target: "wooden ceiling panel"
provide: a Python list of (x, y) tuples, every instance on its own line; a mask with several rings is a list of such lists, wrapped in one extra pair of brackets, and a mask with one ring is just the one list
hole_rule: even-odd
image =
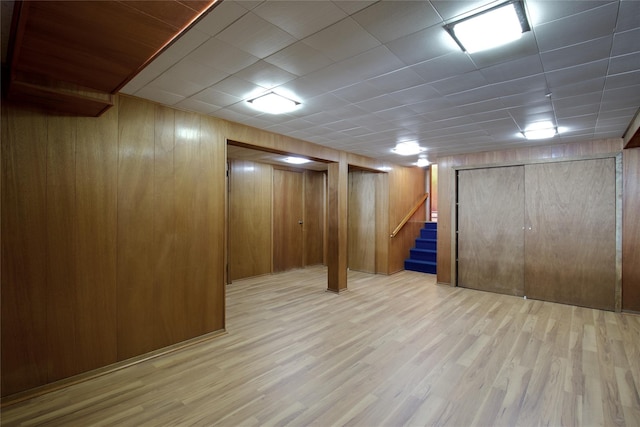
[[(53, 87), (77, 85), (78, 91), (84, 93), (88, 90), (100, 91), (112, 96), (180, 34), (215, 5), (215, 0), (189, 2), (163, 1), (28, 1), (19, 3), (17, 24), (14, 34), (13, 54), (11, 60), (11, 80), (9, 86), (9, 97), (12, 98), (12, 83), (18, 75), (23, 84), (28, 75), (29, 93), (34, 93), (37, 81), (59, 82)], [(43, 87), (50, 105), (53, 91)], [(13, 91), (13, 99), (18, 94), (24, 95), (25, 91)], [(65, 96), (70, 96), (67, 89)]]

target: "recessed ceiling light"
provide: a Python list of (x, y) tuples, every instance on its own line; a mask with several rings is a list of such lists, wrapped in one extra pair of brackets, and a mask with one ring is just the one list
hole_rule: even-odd
[(546, 139), (554, 137), (557, 133), (556, 127), (550, 122), (538, 122), (528, 126), (523, 133), (526, 139), (533, 140), (542, 139)]
[(445, 25), (446, 29), (463, 51), (474, 53), (503, 45), (519, 39), (524, 32), (530, 31), (530, 27), (526, 18), (522, 1), (514, 0), (494, 7), (452, 23)]
[(287, 157), (282, 160), (285, 162), (291, 164), (302, 164), (309, 163), (311, 160), (305, 158), (297, 157)]
[(420, 157), (416, 163), (416, 166), (420, 167), (424, 167), (429, 166), (430, 163), (426, 157)]
[(266, 113), (273, 114), (281, 114), (295, 110), (301, 103), (277, 94), (274, 92), (269, 92), (260, 96), (246, 101), (249, 103), (255, 108)]
[(426, 151), (426, 149), (420, 146), (415, 142), (401, 142), (396, 145), (391, 151), (397, 154), (406, 156), (418, 154), (422, 152)]

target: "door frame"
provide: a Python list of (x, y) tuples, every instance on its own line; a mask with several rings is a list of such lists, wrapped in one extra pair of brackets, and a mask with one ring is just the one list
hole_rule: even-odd
[(616, 249), (615, 260), (616, 273), (615, 284), (615, 312), (621, 312), (622, 308), (622, 152), (593, 155), (543, 159), (507, 162), (491, 164), (482, 164), (458, 166), (452, 166), (454, 176), (450, 190), (451, 210), (451, 260), (451, 287), (458, 287), (458, 171), (463, 170), (515, 166), (523, 166), (537, 164), (567, 162), (586, 160), (614, 158), (615, 162), (615, 242)]

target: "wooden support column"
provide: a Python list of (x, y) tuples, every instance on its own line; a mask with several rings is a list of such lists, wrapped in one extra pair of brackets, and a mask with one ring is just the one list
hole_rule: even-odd
[(347, 253), (348, 249), (347, 240), (347, 223), (348, 219), (347, 210), (348, 176), (348, 166), (345, 153), (341, 153), (339, 162), (329, 164), (328, 169), (328, 254), (327, 258), (328, 270), (328, 286), (327, 290), (331, 292), (339, 293), (347, 290)]

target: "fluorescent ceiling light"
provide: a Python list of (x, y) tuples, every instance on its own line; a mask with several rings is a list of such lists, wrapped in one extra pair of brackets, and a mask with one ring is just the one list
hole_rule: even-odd
[(420, 146), (415, 142), (401, 142), (396, 145), (391, 151), (397, 154), (406, 156), (418, 154), (422, 152), (426, 151), (426, 149)]
[(265, 94), (247, 101), (249, 103), (258, 110), (272, 114), (281, 114), (295, 110), (301, 103), (271, 92)]
[(546, 139), (554, 137), (557, 133), (556, 127), (550, 122), (538, 122), (529, 126), (523, 133), (526, 139), (533, 140), (542, 139)]
[(284, 162), (292, 164), (302, 164), (309, 163), (311, 160), (299, 157), (287, 157), (283, 159)]
[(500, 5), (453, 23), (447, 24), (445, 28), (464, 52), (473, 53), (503, 45), (519, 39), (523, 33), (530, 30), (521, 0), (515, 0)]

